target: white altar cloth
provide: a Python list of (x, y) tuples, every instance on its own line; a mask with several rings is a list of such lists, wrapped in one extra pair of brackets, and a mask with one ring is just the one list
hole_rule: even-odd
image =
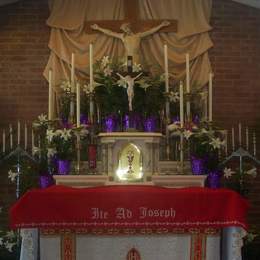
[[(141, 260), (173, 260), (171, 259), (187, 260), (191, 260), (191, 236), (179, 234), (165, 235), (158, 235), (153, 234), (149, 235), (124, 235), (102, 236), (94, 235), (76, 235), (76, 260), (126, 260), (127, 252), (132, 248), (136, 248), (139, 252), (141, 256)], [(205, 260), (241, 260), (242, 237), (245, 235), (245, 231), (239, 227), (228, 227), (223, 230), (222, 239), (222, 246), (220, 244), (220, 236), (212, 235), (208, 235), (206, 241), (206, 253)], [(40, 260), (63, 260), (61, 253), (61, 239), (58, 235), (48, 236), (41, 236), (40, 240), (40, 252), (38, 252), (38, 233), (37, 229), (26, 229), (23, 233), (21, 256), (19, 260), (37, 260), (40, 254)], [(219, 249), (222, 247), (222, 251)]]

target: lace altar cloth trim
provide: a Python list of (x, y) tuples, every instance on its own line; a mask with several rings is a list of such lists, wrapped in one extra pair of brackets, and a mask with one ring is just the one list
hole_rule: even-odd
[(138, 234), (143, 235), (153, 235), (158, 234), (156, 235), (177, 234), (194, 234), (215, 235), (219, 235), (220, 233), (220, 229), (208, 228), (204, 229), (194, 228), (185, 229), (179, 228), (168, 229), (164, 228), (152, 229), (147, 228), (145, 229), (121, 229), (117, 228), (111, 229), (104, 229), (100, 228), (92, 229), (83, 229), (85, 228), (79, 229), (59, 229), (55, 228), (53, 229), (40, 229), (41, 235), (47, 235), (45, 236), (55, 235), (72, 234), (76, 234), (83, 235), (81, 234), (102, 235), (134, 235)]

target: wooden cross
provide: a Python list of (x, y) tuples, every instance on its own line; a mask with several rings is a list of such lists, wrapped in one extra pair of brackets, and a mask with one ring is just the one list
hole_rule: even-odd
[(178, 21), (169, 19), (145, 20), (140, 20), (139, 15), (138, 0), (124, 0), (125, 19), (121, 20), (104, 20), (100, 21), (96, 20), (88, 21), (85, 23), (86, 27), (85, 26), (86, 30), (87, 33), (92, 34), (97, 33), (97, 31), (92, 29), (91, 29), (90, 25), (97, 24), (101, 27), (103, 27), (115, 32), (122, 33), (121, 29), (120, 31), (120, 26), (124, 23), (130, 23), (131, 27), (131, 29), (134, 33), (138, 32), (142, 32), (151, 29), (151, 28), (159, 25), (162, 21), (166, 20), (170, 22), (170, 25), (166, 27), (161, 28), (159, 32), (177, 32), (177, 22)]

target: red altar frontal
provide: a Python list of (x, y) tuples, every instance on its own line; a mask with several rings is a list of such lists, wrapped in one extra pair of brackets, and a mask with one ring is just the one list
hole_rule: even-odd
[[(27, 192), (11, 209), (11, 227), (24, 229), (39, 228), (43, 236), (58, 234), (60, 237), (61, 256), (52, 258), (68, 260), (81, 259), (97, 259), (92, 257), (84, 258), (84, 255), (76, 257), (76, 236), (84, 234), (90, 237), (82, 246), (91, 243), (90, 235), (96, 235), (94, 245), (103, 242), (99, 235), (106, 237), (112, 235), (115, 241), (122, 242), (122, 235), (134, 236), (138, 235), (145, 236), (145, 241), (151, 240), (155, 245), (153, 234), (159, 235), (171, 235), (161, 243), (168, 243), (172, 245), (171, 234), (190, 234), (190, 255), (183, 259), (199, 260), (206, 259), (214, 259), (208, 255), (206, 258), (206, 235), (219, 233), (220, 229), (230, 227), (236, 227), (247, 230), (247, 223), (246, 218), (248, 206), (247, 201), (238, 194), (230, 190), (225, 189), (191, 188), (184, 188), (178, 189), (139, 185), (129, 186), (106, 186), (90, 188), (72, 188), (58, 185), (42, 190), (37, 189)], [(40, 259), (51, 260), (49, 256)], [(83, 243), (78, 240), (78, 244)]]
[(11, 208), (11, 226), (14, 228), (31, 228), (35, 227), (42, 228), (85, 228), (90, 230), (100, 228), (107, 230), (113, 228), (119, 229), (132, 228), (139, 230), (145, 228), (156, 229), (161, 228), (169, 230), (177, 228), (189, 229), (190, 228), (221, 228), (229, 226), (239, 226), (247, 229), (246, 216), (248, 205), (247, 201), (235, 192), (225, 189), (191, 188), (176, 189), (150, 186), (141, 186), (109, 186), (79, 189), (62, 186), (54, 186), (44, 190), (35, 189), (28, 192)]

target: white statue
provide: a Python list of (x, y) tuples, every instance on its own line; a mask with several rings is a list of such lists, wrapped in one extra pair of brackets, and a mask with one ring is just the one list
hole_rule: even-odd
[(133, 78), (129, 75), (125, 76), (125, 77), (118, 73), (117, 74), (120, 78), (122, 80), (126, 83), (127, 87), (128, 102), (129, 106), (129, 111), (132, 111), (132, 101), (134, 97), (134, 84), (136, 83), (134, 83), (136, 79), (142, 75), (142, 73), (138, 74), (137, 76)]
[(108, 29), (102, 28), (96, 24), (91, 25), (91, 29), (97, 30), (109, 36), (111, 36), (119, 39), (123, 42), (126, 54), (126, 58), (128, 56), (132, 56), (135, 63), (140, 63), (139, 52), (141, 39), (154, 33), (158, 31), (163, 27), (170, 25), (170, 22), (164, 20), (161, 24), (149, 30), (142, 32), (137, 33), (133, 33), (130, 28), (130, 24), (128, 23), (122, 24), (120, 28), (125, 33), (120, 33), (114, 32)]

